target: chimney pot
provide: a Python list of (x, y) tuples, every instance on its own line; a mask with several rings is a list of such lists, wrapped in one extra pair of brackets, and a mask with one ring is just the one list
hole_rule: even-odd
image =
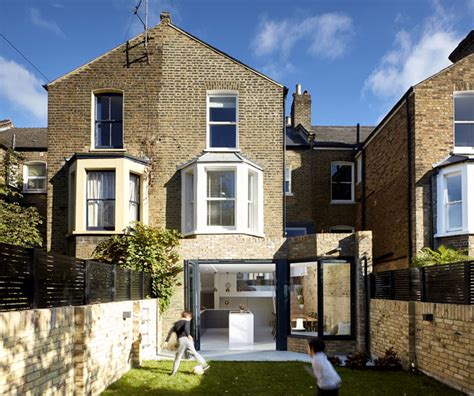
[(171, 16), (170, 12), (166, 11), (164, 11), (160, 13), (160, 20), (162, 24), (171, 24)]
[(302, 89), (302, 88), (301, 84), (296, 84), (296, 93), (297, 95), (301, 95)]
[(287, 127), (291, 127), (292, 123), (292, 121), (291, 116), (286, 116), (286, 125)]

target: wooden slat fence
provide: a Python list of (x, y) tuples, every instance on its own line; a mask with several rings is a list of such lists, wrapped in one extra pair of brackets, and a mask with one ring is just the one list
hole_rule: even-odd
[(56, 254), (47, 253), (37, 248), (26, 248), (4, 244), (0, 244), (0, 311), (5, 311), (87, 304), (141, 299), (152, 295), (151, 277), (149, 273), (128, 270), (118, 266)]
[(465, 262), (404, 269), (372, 273), (371, 276), (371, 297), (381, 299), (404, 300), (459, 304), (474, 304), (474, 261)]

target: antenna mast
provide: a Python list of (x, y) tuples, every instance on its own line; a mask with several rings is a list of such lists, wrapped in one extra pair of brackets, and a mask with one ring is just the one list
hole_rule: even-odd
[[(134, 13), (143, 25), (144, 31), (143, 39), (137, 43), (132, 45), (127, 40), (126, 47), (126, 67), (128, 68), (133, 63), (146, 61), (147, 64), (150, 64), (150, 60), (149, 55), (151, 54), (148, 49), (148, 42), (153, 38), (148, 36), (148, 0), (139, 0), (137, 5), (136, 5)], [(138, 47), (143, 44), (144, 51), (139, 54), (136, 54), (136, 51), (133, 51), (135, 54), (134, 59), (131, 59), (131, 53), (134, 48)], [(145, 3), (144, 20), (142, 18), (139, 13), (140, 8), (143, 2)]]

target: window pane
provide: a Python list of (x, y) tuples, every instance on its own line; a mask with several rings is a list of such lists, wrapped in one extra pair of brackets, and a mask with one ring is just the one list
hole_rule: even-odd
[(215, 148), (222, 147), (228, 147), (232, 148), (236, 147), (236, 125), (210, 125), (210, 145)]
[(122, 109), (123, 111), (122, 102), (122, 96), (120, 95), (114, 95), (110, 97), (111, 103), (111, 119), (115, 121), (121, 121), (122, 119)]
[(317, 290), (318, 286), (317, 265), (316, 261), (306, 263), (290, 263), (290, 322), (292, 334), (300, 334), (310, 336), (317, 336), (318, 313), (318, 306), (317, 301), (318, 295)]
[(115, 123), (111, 124), (112, 142), (112, 147), (115, 148), (122, 148), (123, 146), (122, 131), (122, 124), (121, 122), (119, 123)]
[(332, 186), (332, 200), (352, 200), (352, 184), (348, 183), (341, 183), (337, 184), (333, 183)]
[(447, 176), (446, 178), (447, 196), (447, 202), (461, 201), (462, 199), (462, 186), (461, 175), (460, 174), (458, 175)]
[(457, 95), (454, 97), (455, 109), (455, 121), (474, 121), (474, 95)]
[(139, 176), (134, 174), (130, 174), (130, 196), (129, 201), (139, 202), (140, 198), (140, 178)]
[(27, 165), (28, 172), (28, 176), (34, 176), (36, 177), (41, 176), (46, 176), (46, 165), (44, 164), (29, 164), (31, 165)]
[(236, 97), (225, 96), (227, 97), (211, 97), (209, 105), (210, 107), (210, 111), (209, 120), (216, 122), (236, 122)]
[(217, 198), (234, 198), (234, 181), (235, 175), (233, 171), (207, 171), (208, 183), (208, 197)]
[(323, 262), (322, 266), (323, 272), (324, 318), (323, 327), (325, 335), (351, 335), (351, 293), (350, 270), (350, 263), (345, 262), (339, 263)]
[(185, 191), (185, 231), (188, 232), (194, 229), (194, 174), (189, 172), (185, 174), (185, 187), (184, 185)]
[(462, 204), (460, 201), (459, 203), (451, 204), (448, 205), (448, 229), (453, 229), (462, 228)]
[(208, 201), (208, 226), (234, 226), (235, 222), (234, 220), (235, 206), (235, 201)]
[(45, 190), (46, 188), (46, 179), (44, 178), (39, 178), (37, 179), (29, 179), (27, 185), (27, 189), (30, 190)]
[(96, 171), (92, 172), (88, 172), (87, 177), (87, 199), (115, 199), (115, 172), (111, 171)]
[(335, 182), (351, 182), (352, 180), (352, 166), (350, 165), (342, 165), (332, 164), (331, 167), (331, 171), (332, 181)]
[(110, 147), (111, 145), (111, 124), (106, 122), (100, 122), (96, 124), (96, 141), (97, 147)]
[(102, 95), (98, 95), (96, 98), (96, 119), (97, 121), (104, 120), (109, 120), (110, 118), (110, 100), (108, 96)]
[(89, 199), (88, 204), (87, 228), (114, 229), (115, 219), (115, 200), (105, 200), (107, 201), (100, 200), (90, 201)]
[(462, 124), (457, 123), (455, 126), (455, 146), (460, 147), (466, 146), (470, 147), (474, 146), (474, 123)]
[(286, 230), (286, 235), (287, 237), (291, 237), (298, 236), (307, 235), (307, 229), (305, 228), (287, 227)]

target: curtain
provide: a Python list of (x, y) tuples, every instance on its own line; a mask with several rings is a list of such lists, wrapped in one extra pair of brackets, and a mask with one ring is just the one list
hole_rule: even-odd
[(139, 221), (140, 207), (140, 178), (138, 175), (130, 174), (129, 187), (129, 222), (130, 224), (135, 221)]
[(87, 228), (99, 228), (101, 229), (114, 228), (115, 224), (115, 172), (111, 171), (96, 171), (92, 172), (88, 172), (87, 179)]

